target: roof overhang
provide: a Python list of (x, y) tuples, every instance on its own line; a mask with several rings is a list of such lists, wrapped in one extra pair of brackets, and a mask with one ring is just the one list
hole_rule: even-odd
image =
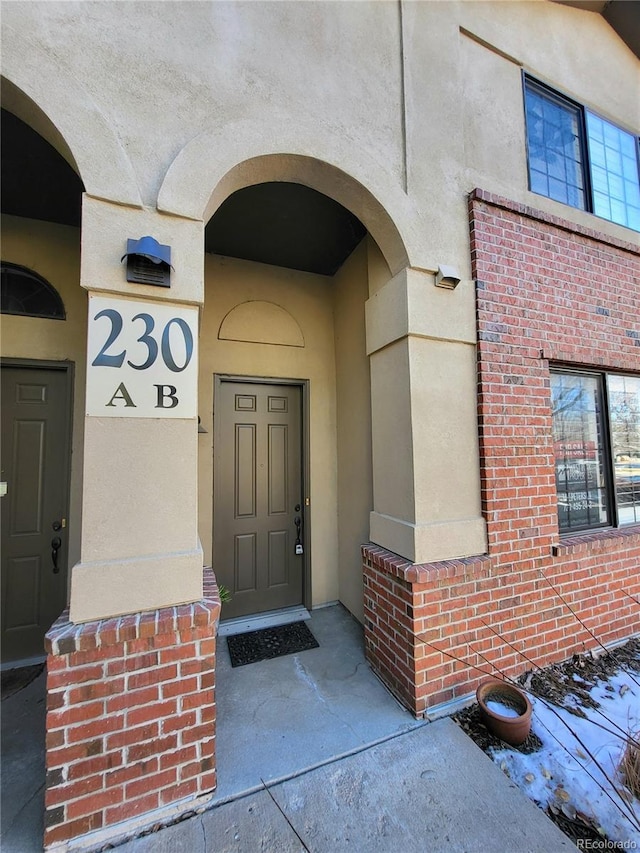
[(556, 2), (596, 13), (601, 14), (604, 18), (636, 56), (640, 58), (640, 0), (553, 0)]

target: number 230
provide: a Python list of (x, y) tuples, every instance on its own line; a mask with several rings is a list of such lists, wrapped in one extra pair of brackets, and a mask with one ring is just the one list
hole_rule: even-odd
[[(137, 338), (137, 342), (143, 344), (147, 350), (147, 358), (141, 363), (137, 363), (127, 360), (127, 364), (135, 370), (145, 370), (152, 366), (157, 359), (159, 350), (163, 361), (167, 368), (174, 372), (181, 372), (186, 369), (191, 360), (193, 353), (193, 335), (187, 322), (182, 318), (174, 317), (166, 322), (160, 338), (160, 348), (153, 334), (155, 326), (155, 320), (150, 314), (142, 312), (132, 317), (132, 323), (139, 320), (144, 323), (144, 332)], [(95, 321), (105, 316), (111, 323), (111, 330), (99, 353), (93, 361), (91, 366), (99, 366), (120, 368), (126, 357), (126, 349), (119, 353), (108, 353), (109, 348), (113, 346), (123, 329), (123, 318), (119, 311), (109, 308), (99, 311), (94, 317)], [(170, 335), (173, 324), (181, 330), (184, 339), (185, 355), (184, 364), (180, 365), (176, 363), (172, 352)]]

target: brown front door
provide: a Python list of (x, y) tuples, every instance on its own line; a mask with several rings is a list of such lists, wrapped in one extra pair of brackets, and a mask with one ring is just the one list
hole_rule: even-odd
[(67, 514), (69, 483), (70, 392), (68, 370), (60, 369), (3, 366), (1, 387), (2, 401), (1, 444), (2, 491), (7, 491), (0, 499), (2, 529), (1, 554), (2, 619), (1, 636), (3, 666), (44, 657), (44, 634), (66, 606), (67, 578)]
[(218, 582), (227, 587), (232, 599), (224, 605), (222, 615), (226, 619), (301, 604), (304, 555), (295, 552), (299, 519), (302, 541), (302, 481), (301, 388), (296, 386), (221, 381), (218, 387), (215, 406), (216, 423), (213, 566)]

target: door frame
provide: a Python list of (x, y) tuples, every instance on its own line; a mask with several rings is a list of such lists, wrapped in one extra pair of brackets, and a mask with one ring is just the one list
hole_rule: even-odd
[[(67, 398), (66, 419), (66, 441), (63, 449), (64, 457), (64, 469), (66, 473), (63, 501), (67, 523), (67, 530), (70, 531), (72, 522), (69, 515), (71, 488), (71, 463), (73, 439), (74, 412), (75, 363), (71, 361), (60, 361), (0, 356), (0, 369), (11, 368), (48, 370), (64, 372), (66, 377)], [(66, 584), (64, 609), (69, 604), (70, 578), (69, 553), (69, 533), (67, 533), (63, 554), (65, 570), (65, 580)], [(17, 660), (4, 664), (0, 662), (0, 670), (6, 670), (32, 664), (46, 659), (44, 652), (42, 657)]]
[(312, 605), (311, 596), (311, 525), (310, 476), (309, 395), (309, 380), (273, 377), (216, 373), (213, 377), (214, 381), (213, 394), (213, 454), (212, 525), (212, 559), (216, 530), (215, 508), (216, 500), (216, 449), (221, 442), (220, 419), (216, 417), (216, 406), (220, 396), (220, 388), (223, 383), (247, 383), (259, 385), (276, 385), (298, 387), (301, 392), (301, 473), (303, 509), (303, 548), (302, 605), (310, 611)]

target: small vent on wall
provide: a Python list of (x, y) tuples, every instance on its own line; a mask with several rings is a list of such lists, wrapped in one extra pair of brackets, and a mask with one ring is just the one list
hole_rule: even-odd
[(129, 256), (127, 263), (127, 281), (134, 283), (146, 284), (166, 287), (170, 287), (170, 270), (167, 265), (154, 263), (146, 258), (138, 255)]
[(162, 245), (154, 238), (150, 236), (145, 236), (137, 240), (127, 239), (127, 252), (121, 257), (121, 262), (126, 259), (126, 278), (128, 282), (165, 287), (170, 287), (171, 257), (171, 247), (167, 245)]

